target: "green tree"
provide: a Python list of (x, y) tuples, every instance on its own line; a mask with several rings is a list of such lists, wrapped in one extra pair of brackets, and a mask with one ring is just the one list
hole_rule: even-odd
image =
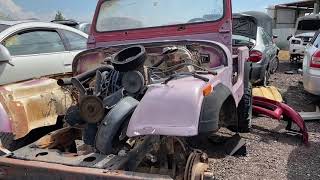
[(55, 16), (55, 20), (59, 21), (60, 20), (65, 20), (65, 18), (62, 13), (61, 11), (57, 11), (56, 15)]

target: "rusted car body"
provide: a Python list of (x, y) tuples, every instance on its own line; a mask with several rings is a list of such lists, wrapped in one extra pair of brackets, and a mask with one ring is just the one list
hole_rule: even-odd
[[(172, 180), (172, 178), (164, 175), (160, 175), (146, 174), (134, 172), (124, 171), (116, 171), (108, 170), (93, 168), (77, 167), (61, 165), (50, 163), (41, 162), (35, 161), (24, 161), (12, 159), (6, 159), (0, 158), (0, 163), (2, 167), (6, 167), (0, 169), (0, 178), (2, 179), (17, 180), (15, 179), (36, 180), (40, 180), (44, 179), (51, 180), (61, 179), (90, 180), (103, 180), (107, 179), (122, 180), (130, 179), (131, 180), (151, 180), (149, 179), (158, 180)], [(13, 176), (8, 176), (11, 174), (16, 174)]]
[[(156, 21), (137, 22), (125, 13), (135, 13), (143, 5), (154, 9), (150, 16), (145, 15), (141, 20), (154, 17), (156, 11), (168, 12), (167, 5), (173, 1), (161, 0), (156, 2), (138, 1), (129, 4), (125, 1), (115, 1), (99, 0), (88, 42), (90, 49), (79, 54), (73, 62), (73, 78), (58, 79), (58, 84), (64, 88), (77, 91), (77, 102), (69, 107), (64, 118), (65, 126), (43, 137), (36, 142), (0, 157), (0, 175), (6, 179), (23, 178), (74, 179), (183, 179), (187, 180), (213, 178), (208, 171), (208, 156), (204, 152), (197, 149), (192, 145), (194, 136), (205, 137), (216, 132), (223, 126), (235, 132), (242, 128), (250, 129), (250, 118), (251, 94), (248, 69), (250, 64), (245, 62), (249, 55), (248, 48), (240, 47), (236, 56), (232, 56), (232, 29), (231, 0), (208, 0), (200, 3), (201, 8), (194, 8), (191, 0), (171, 4), (173, 14), (186, 8), (208, 10), (198, 17), (193, 14), (189, 17), (180, 14), (177, 19), (166, 18), (159, 24), (152, 24)], [(113, 16), (108, 16), (112, 12), (118, 12)], [(212, 8), (217, 8), (212, 15)]]
[(70, 93), (58, 86), (56, 80), (43, 78), (35, 80), (18, 83), (2, 86), (0, 90), (0, 100), (2, 103), (0, 106), (0, 114), (1, 118), (0, 123), (0, 132), (13, 133), (16, 139), (24, 137), (32, 130), (41, 127), (55, 125), (57, 122), (58, 115), (64, 115), (68, 107), (72, 105), (73, 101)]

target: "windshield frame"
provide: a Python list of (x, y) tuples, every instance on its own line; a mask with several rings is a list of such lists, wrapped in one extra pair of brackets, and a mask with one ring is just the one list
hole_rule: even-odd
[(110, 33), (123, 32), (136, 31), (150, 29), (157, 29), (166, 28), (179, 27), (184, 28), (188, 26), (196, 25), (207, 24), (218, 22), (224, 19), (226, 15), (227, 11), (226, 9), (227, 5), (226, 0), (222, 0), (223, 2), (223, 12), (220, 18), (213, 21), (196, 22), (192, 23), (178, 24), (167, 25), (161, 26), (145, 27), (139, 28), (123, 29), (121, 30), (103, 31), (98, 31), (97, 26), (98, 20), (100, 13), (102, 5), (107, 1), (111, 1), (109, 0), (103, 0), (98, 3), (97, 13), (96, 11), (94, 21), (95, 22), (91, 25), (94, 25), (93, 28), (95, 32), (100, 33)]

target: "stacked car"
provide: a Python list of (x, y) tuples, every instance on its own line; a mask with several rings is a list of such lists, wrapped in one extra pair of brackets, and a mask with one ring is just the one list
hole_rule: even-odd
[(238, 14), (233, 14), (233, 47), (246, 46), (250, 49), (250, 56), (248, 61), (253, 63), (252, 67), (252, 74), (251, 79), (252, 83), (260, 85), (267, 85), (270, 75), (276, 72), (279, 62), (278, 55), (279, 49), (276, 45), (273, 40), (274, 37), (272, 31), (272, 18), (264, 13), (250, 11), (252, 12), (245, 12)]

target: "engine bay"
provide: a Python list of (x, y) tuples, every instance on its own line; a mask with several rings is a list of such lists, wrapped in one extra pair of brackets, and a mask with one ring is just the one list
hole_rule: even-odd
[[(135, 45), (123, 48), (109, 48), (97, 51), (97, 55), (87, 54), (79, 57), (76, 61), (78, 65), (86, 63), (93, 59), (96, 61), (97, 57), (103, 59), (97, 67), (70, 78), (57, 80), (60, 86), (70, 88), (70, 91), (76, 91), (78, 96), (78, 103), (70, 107), (67, 112), (64, 119), (67, 124), (72, 127), (77, 126), (84, 128), (83, 140), (85, 144), (93, 146), (99, 141), (99, 136), (96, 135), (104, 120), (108, 122), (108, 114), (113, 109), (117, 107), (121, 107), (121, 103), (132, 104), (132, 112), (139, 102), (149, 87), (154, 84), (165, 84), (174, 79), (188, 77), (193, 77), (208, 82), (209, 80), (205, 75), (216, 75), (215, 69), (221, 67), (226, 60), (226, 58), (220, 49), (207, 46), (202, 46), (198, 44), (193, 44), (189, 45), (162, 45), (149, 47), (140, 45)], [(111, 147), (105, 147), (101, 151), (106, 153), (111, 153)], [(124, 115), (123, 121), (127, 121), (124, 117), (130, 115)], [(117, 135), (113, 134), (112, 137)]]

